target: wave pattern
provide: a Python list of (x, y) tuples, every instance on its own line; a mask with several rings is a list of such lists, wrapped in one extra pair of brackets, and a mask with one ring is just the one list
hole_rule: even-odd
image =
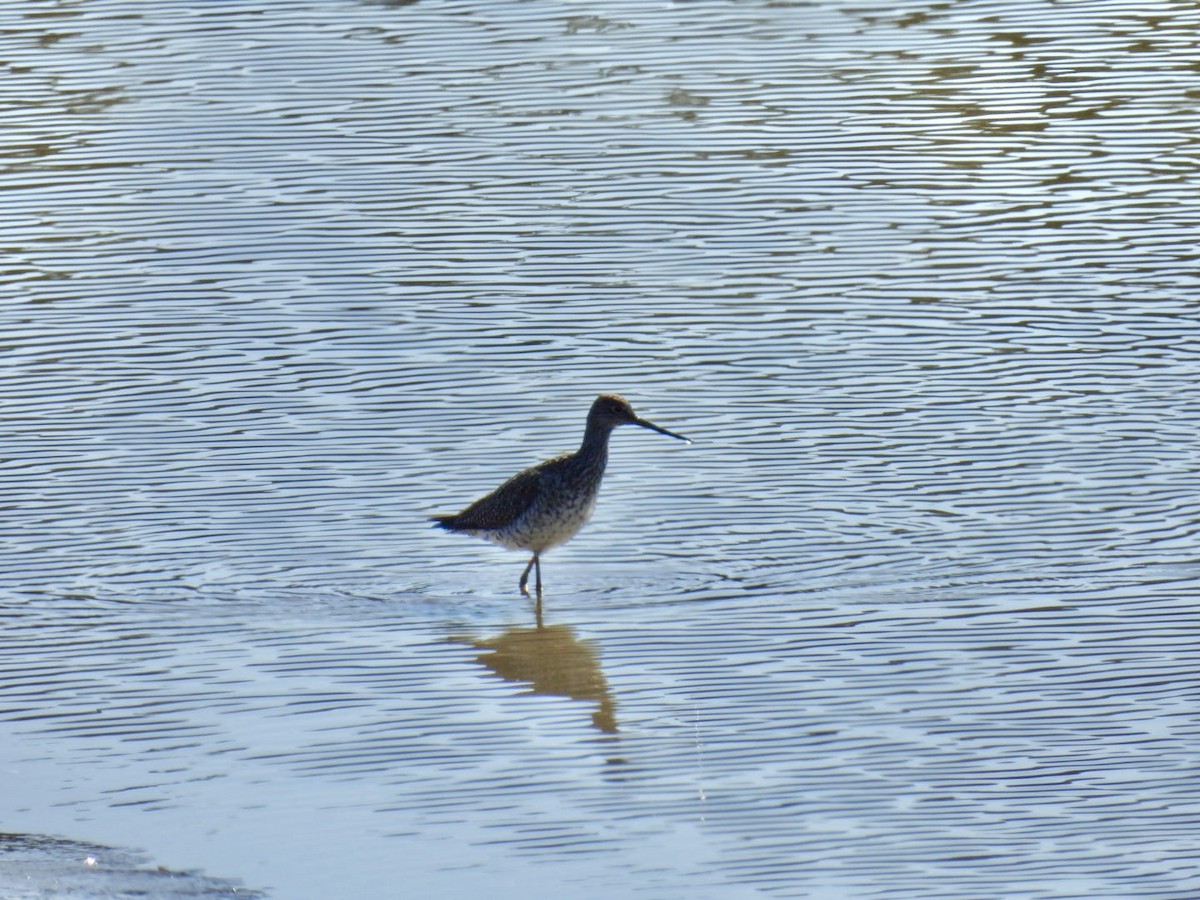
[[(1200, 487), (1195, 75), (1200, 13), (1182, 2), (831, 3), (577, 4), (572, 3), (239, 1), (0, 9), (0, 39), (13, 101), (0, 115), (2, 414), (0, 584), (0, 721), (9, 765), (52, 800), (9, 801), (10, 828), (145, 847), (151, 858), (200, 864), (286, 896), (375, 896), (401, 857), (432, 896), (519, 882), (529, 867), (582, 897), (826, 897), (1195, 897), (1195, 598)], [(520, 558), (426, 528), (428, 514), (455, 510), (521, 467), (575, 445), (591, 395), (608, 389), (695, 445), (618, 431), (599, 508), (587, 531), (545, 561), (550, 628), (538, 634), (515, 590)], [(324, 860), (296, 852), (324, 840)]]

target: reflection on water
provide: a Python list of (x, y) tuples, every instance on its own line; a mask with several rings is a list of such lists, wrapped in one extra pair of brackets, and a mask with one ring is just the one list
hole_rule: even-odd
[[(199, 867), (283, 897), (391, 896), (400, 870), (415, 896), (528, 897), (536, 884), (576, 897), (708, 900), (741, 897), (1200, 897), (1195, 766), (1200, 422), (1195, 98), (1200, 9), (1174, 2), (841, 3), (605, 4), (602, 17), (568, 2), (152, 3), (0, 4), (0, 41), (11, 102), (3, 114), (0, 432), (0, 767), (5, 828), (136, 847), (172, 871)], [(576, 442), (580, 406), (611, 390), (700, 439), (684, 458), (622, 434), (593, 521), (552, 559), (551, 626), (514, 594), (503, 550), (440, 540), (424, 517)], [(0, 867), (0, 895), (19, 896), (20, 876)]]
[(473, 647), (490, 651), (479, 656), (478, 660), (506, 681), (528, 682), (533, 693), (561, 696), (598, 703), (598, 708), (592, 715), (592, 723), (603, 732), (614, 733), (618, 731), (614, 702), (601, 669), (599, 656), (592, 641), (578, 639), (569, 625), (551, 625), (532, 628), (513, 628), (495, 638), (468, 641)]

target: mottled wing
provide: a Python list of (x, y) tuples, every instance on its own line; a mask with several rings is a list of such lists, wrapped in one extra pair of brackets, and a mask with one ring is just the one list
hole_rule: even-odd
[(476, 501), (455, 516), (439, 517), (442, 526), (457, 531), (490, 530), (500, 530), (509, 526), (532, 505), (538, 493), (541, 476), (540, 467), (525, 470), (514, 476), (492, 492)]

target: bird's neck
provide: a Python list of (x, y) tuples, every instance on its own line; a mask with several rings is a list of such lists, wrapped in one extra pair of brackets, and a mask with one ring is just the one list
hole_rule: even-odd
[(580, 447), (575, 456), (581, 463), (597, 467), (602, 471), (606, 464), (609, 438), (613, 428), (589, 421)]

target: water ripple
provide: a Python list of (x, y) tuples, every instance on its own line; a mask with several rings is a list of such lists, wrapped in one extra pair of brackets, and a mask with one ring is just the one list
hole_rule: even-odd
[[(429, 895), (557, 878), (584, 897), (880, 896), (1195, 897), (1193, 740), (1197, 493), (1196, 160), (1196, 11), (1178, 3), (770, 4), (607, 4), (600, 15), (566, 4), (280, 2), (156, 3), (153, 13), (106, 4), (0, 12), (12, 106), (0, 115), (3, 397), (0, 690), (7, 767), (43, 793), (5, 811), (29, 833), (72, 833), (84, 819), (158, 859), (195, 859), (285, 894), (370, 895), (392, 879), (399, 851)], [(538, 632), (515, 587), (520, 557), (428, 529), (426, 516), (461, 506), (525, 465), (576, 446), (592, 395), (625, 392), (642, 414), (695, 438), (691, 447), (619, 430), (599, 507), (587, 531), (546, 559), (548, 629)], [(333, 864), (296, 855), (321, 839)]]

